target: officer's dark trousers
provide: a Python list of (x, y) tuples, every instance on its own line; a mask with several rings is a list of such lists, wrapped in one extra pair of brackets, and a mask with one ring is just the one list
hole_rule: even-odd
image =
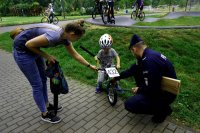
[[(162, 94), (160, 95), (163, 95), (159, 98), (151, 97), (149, 97), (144, 94), (135, 94), (135, 95), (130, 97), (125, 101), (124, 106), (125, 104), (125, 109), (133, 113), (140, 114), (149, 114), (153, 115), (157, 114), (164, 115), (169, 115), (171, 112), (172, 111), (170, 105), (175, 99), (176, 97), (177, 96), (167, 92)], [(134, 76), (137, 86), (141, 86), (142, 83), (140, 82), (143, 80), (141, 76), (142, 75), (140, 70), (137, 70), (133, 73), (135, 74)]]

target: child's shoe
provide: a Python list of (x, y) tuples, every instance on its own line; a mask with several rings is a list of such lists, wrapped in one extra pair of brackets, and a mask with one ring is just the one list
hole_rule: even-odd
[(96, 94), (101, 93), (101, 89), (98, 87), (96, 87), (96, 91), (95, 92)]

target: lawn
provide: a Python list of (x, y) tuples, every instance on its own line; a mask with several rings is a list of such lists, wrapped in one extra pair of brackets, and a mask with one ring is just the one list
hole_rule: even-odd
[[(22, 24), (38, 23), (40, 23), (43, 16), (27, 17), (21, 17), (15, 16), (17, 17), (13, 16), (15, 17), (2, 17), (2, 21), (0, 21), (0, 27), (4, 26), (8, 26)], [(65, 20), (65, 21), (69, 20), (78, 19), (88, 18), (92, 16), (88, 15), (85, 15), (87, 16), (66, 16), (64, 20), (64, 17), (62, 16), (57, 16), (60, 21), (64, 21)]]
[(193, 26), (197, 25), (200, 26), (200, 17), (185, 16), (175, 19), (161, 19), (155, 22), (139, 22), (133, 25), (138, 26)]
[[(94, 26), (86, 23), (87, 30), (86, 34), (78, 41), (74, 42), (73, 44), (76, 50), (87, 59), (90, 63), (95, 64), (95, 62), (93, 58), (79, 48), (81, 43), (87, 48), (91, 51), (96, 54), (99, 49), (98, 41), (100, 36), (105, 33), (108, 33), (112, 35), (114, 42), (113, 46), (119, 54), (121, 59), (121, 71), (129, 67), (133, 63), (135, 63), (135, 59), (132, 55), (128, 49), (130, 38), (135, 32), (140, 35), (149, 47), (162, 53), (167, 56), (170, 61), (174, 64), (176, 72), (178, 77), (181, 81), (181, 90), (176, 100), (173, 104), (172, 107), (174, 111), (171, 117), (174, 121), (183, 123), (188, 126), (193, 128), (200, 129), (200, 89), (199, 90), (200, 82), (200, 66), (199, 68), (200, 60), (200, 29), (193, 29), (165, 30), (155, 30), (128, 28), (113, 28)], [(45, 51), (54, 56), (55, 56), (60, 63), (65, 75), (81, 81), (81, 82), (89, 84), (95, 87), (97, 75), (97, 73), (88, 69), (87, 67), (81, 65), (74, 60), (65, 50), (63, 46), (59, 46), (55, 48), (44, 49)], [(0, 35), (0, 48), (11, 52), (12, 41), (9, 37), (9, 33), (4, 33)], [(121, 88), (129, 88), (129, 89), (135, 85), (133, 79), (129, 79), (120, 81)], [(122, 96), (123, 98), (127, 98), (130, 94), (128, 93)]]

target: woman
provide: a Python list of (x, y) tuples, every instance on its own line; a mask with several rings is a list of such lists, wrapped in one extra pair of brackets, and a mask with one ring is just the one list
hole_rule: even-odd
[(13, 55), (16, 62), (20, 69), (24, 74), (30, 83), (32, 87), (33, 95), (34, 100), (41, 112), (41, 119), (48, 122), (53, 123), (58, 123), (61, 119), (53, 114), (52, 114), (50, 110), (53, 110), (53, 105), (48, 103), (47, 83), (47, 79), (45, 75), (45, 64), (43, 58), (44, 58), (50, 62), (55, 63), (56, 59), (52, 56), (41, 50), (40, 48), (54, 47), (58, 45), (64, 44), (65, 48), (71, 56), (82, 64), (92, 69), (92, 70), (96, 70), (95, 66), (89, 64), (73, 47), (72, 42), (78, 40), (85, 33), (85, 29), (78, 23), (69, 23), (63, 28), (54, 25), (48, 24), (39, 24), (27, 29), (22, 31), (14, 38), (13, 49)]

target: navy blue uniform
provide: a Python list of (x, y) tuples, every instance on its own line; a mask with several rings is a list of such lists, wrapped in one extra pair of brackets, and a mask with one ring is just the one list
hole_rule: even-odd
[(132, 65), (130, 68), (120, 73), (120, 77), (117, 79), (122, 79), (133, 76), (135, 79), (138, 88), (137, 94), (129, 98), (125, 103), (125, 108), (129, 111), (134, 112), (132, 113), (147, 114), (156, 114), (160, 112), (166, 111), (168, 114), (171, 109), (169, 105), (170, 104), (175, 100), (176, 96), (176, 95), (161, 90), (161, 82), (162, 76), (165, 76), (170, 77), (176, 79), (176, 74), (173, 66), (165, 56), (161, 54), (150, 49), (146, 48), (141, 59), (137, 59), (137, 63)]

